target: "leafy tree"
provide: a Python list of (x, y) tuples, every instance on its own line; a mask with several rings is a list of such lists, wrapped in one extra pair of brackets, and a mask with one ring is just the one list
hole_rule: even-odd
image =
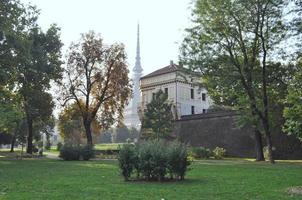
[(117, 119), (121, 120), (124, 107), (125, 107), (131, 94), (131, 86), (129, 82), (128, 73), (129, 73), (126, 62), (126, 56), (123, 44), (107, 45), (103, 43), (103, 39), (98, 35), (93, 32), (86, 33), (88, 34), (83, 34), (79, 42), (71, 45), (65, 73), (65, 81), (61, 88), (63, 99), (63, 105), (70, 101), (76, 102), (80, 112), (87, 139), (87, 144), (92, 145), (91, 124), (95, 118), (101, 125), (102, 129), (105, 129), (112, 125)]
[[(261, 139), (260, 131), (264, 133), (268, 147), (270, 163), (274, 163), (272, 152), (271, 128), (272, 120), (269, 114), (270, 103), (274, 100), (269, 98), (269, 65), (274, 62), (284, 54), (281, 43), (285, 41), (285, 37), (290, 35), (289, 27), (284, 25), (284, 15), (285, 2), (278, 0), (255, 0), (251, 1), (237, 0), (233, 1), (211, 0), (197, 0), (193, 9), (194, 23), (194, 27), (187, 30), (189, 35), (184, 41), (182, 49), (183, 61), (193, 69), (201, 71), (205, 76), (205, 84), (208, 89), (211, 96), (213, 96), (215, 103), (222, 104), (231, 105), (243, 110), (249, 123), (255, 128), (256, 139)], [(261, 146), (260, 142), (257, 146)]]
[(21, 57), (18, 53), (20, 48), (20, 34), (24, 29), (24, 24), (27, 21), (25, 15), (26, 15), (26, 11), (20, 2), (16, 0), (2, 0), (0, 3), (0, 9), (1, 13), (0, 18), (0, 86), (6, 86), (10, 82), (13, 77), (15, 68), (11, 67), (16, 65)]
[[(82, 139), (85, 135), (85, 130), (84, 126), (82, 122), (82, 119), (79, 108), (76, 102), (74, 102), (74, 103), (67, 106), (64, 109), (60, 114), (59, 117), (58, 125), (60, 136), (66, 141), (70, 141), (73, 143), (80, 144)], [(96, 134), (100, 132), (101, 130), (100, 126), (96, 119), (94, 119), (91, 124), (92, 133)], [(84, 106), (84, 102), (81, 102), (81, 105)]]
[(154, 99), (148, 104), (146, 109), (144, 113), (142, 124), (142, 133), (144, 138), (151, 139), (155, 139), (159, 140), (161, 138), (168, 138), (170, 133), (171, 133), (173, 124), (173, 119), (172, 110), (171, 112), (172, 105), (168, 100), (168, 96), (161, 90), (160, 90), (154, 95)]
[(301, 60), (300, 60), (297, 66), (298, 70), (291, 81), (291, 86), (290, 84), (289, 89), (286, 101), (286, 106), (284, 110), (284, 116), (286, 120), (284, 127), (285, 132), (286, 132), (291, 135), (296, 135), (301, 141), (302, 139), (302, 64)]
[(37, 23), (39, 13), (33, 5), (25, 6), (17, 0), (5, 0), (0, 3), (1, 12), (0, 19), (1, 28), (0, 33), (0, 55), (1, 59), (0, 64), (1, 65), (0, 72), (0, 94), (4, 90), (16, 93), (20, 96), (20, 104), (26, 117), (28, 131), (27, 152), (32, 154), (33, 126), (34, 120), (43, 120), (51, 115), (53, 104), (51, 95), (45, 91), (50, 90), (50, 81), (55, 81), (60, 79), (61, 67), (62, 62), (60, 60), (61, 55), (60, 51), (62, 45), (59, 38), (59, 28), (53, 24), (46, 32), (43, 32)]

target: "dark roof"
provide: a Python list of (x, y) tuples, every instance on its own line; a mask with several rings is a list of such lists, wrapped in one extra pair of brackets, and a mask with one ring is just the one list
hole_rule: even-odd
[(167, 66), (157, 70), (153, 72), (142, 77), (141, 78), (141, 79), (148, 78), (164, 74), (174, 72), (178, 70), (178, 65), (175, 64), (171, 64)]

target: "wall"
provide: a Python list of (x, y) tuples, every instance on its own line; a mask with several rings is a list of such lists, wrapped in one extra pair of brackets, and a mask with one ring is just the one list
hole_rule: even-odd
[[(255, 157), (254, 133), (250, 127), (237, 128), (235, 121), (235, 119), (241, 116), (233, 112), (221, 112), (217, 113), (209, 113), (197, 115), (183, 116), (182, 119), (176, 122), (175, 134), (180, 140), (194, 146), (201, 146), (213, 149), (217, 146), (225, 148), (229, 156), (240, 157)], [(279, 159), (302, 159), (302, 144), (299, 140), (292, 136), (287, 136), (279, 131), (273, 131), (273, 145), (275, 148), (275, 156)]]

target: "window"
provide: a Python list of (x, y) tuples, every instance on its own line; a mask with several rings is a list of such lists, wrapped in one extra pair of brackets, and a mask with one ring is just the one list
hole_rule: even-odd
[(203, 108), (202, 113), (206, 113), (206, 109), (204, 109)]
[(191, 106), (191, 114), (194, 115), (195, 113), (195, 107), (193, 106)]
[(194, 89), (191, 89), (191, 99), (194, 99)]
[(202, 93), (202, 101), (206, 101), (206, 93)]
[(168, 88), (165, 88), (165, 94), (169, 95), (168, 94)]
[(152, 93), (152, 99), (153, 101), (156, 97), (156, 94), (154, 93)]

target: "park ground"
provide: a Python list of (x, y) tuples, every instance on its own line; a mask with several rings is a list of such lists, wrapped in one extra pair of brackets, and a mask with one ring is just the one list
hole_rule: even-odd
[[(88, 161), (65, 161), (49, 158), (28, 158), (20, 160), (11, 154), (4, 151), (0, 151), (0, 200), (26, 200), (47, 199), (51, 200), (62, 199), (66, 200), (83, 199), (87, 200), (102, 199), (134, 199), (141, 200), (148, 199), (160, 200), (213, 199), (219, 199), (223, 200), (232, 199), (292, 199), (290, 200), (302, 199), (302, 195), (295, 195), (288, 192), (291, 187), (302, 186), (302, 161), (280, 161), (274, 165), (264, 162), (260, 163), (245, 159), (203, 160), (193, 162), (187, 174), (185, 181), (179, 182), (165, 182), (161, 183), (155, 182), (144, 182), (134, 181), (124, 182), (120, 175), (117, 160), (109, 160), (99, 159)], [(50, 153), (55, 156), (55, 151)]]

